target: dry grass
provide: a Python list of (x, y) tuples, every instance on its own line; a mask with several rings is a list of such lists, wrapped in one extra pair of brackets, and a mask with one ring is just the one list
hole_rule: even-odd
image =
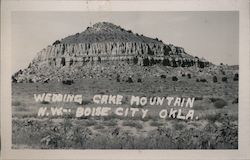
[(21, 102), (19, 101), (12, 101), (12, 106), (20, 106), (21, 104)]
[(134, 127), (138, 129), (142, 129), (144, 127), (137, 121), (132, 121), (128, 120), (130, 121), (125, 121), (121, 124), (124, 126), (127, 126)]
[[(160, 77), (155, 79), (143, 78), (142, 83), (134, 83), (118, 82), (107, 79), (95, 80), (97, 79), (84, 79), (79, 81), (75, 81), (73, 85), (69, 86), (51, 82), (44, 84), (36, 83), (24, 84), (13, 84), (12, 103), (12, 127), (12, 137), (13, 147), (18, 148), (55, 148), (62, 149), (66, 148), (73, 149), (225, 149), (238, 148), (238, 103), (231, 104), (238, 95), (238, 83), (229, 81), (222, 85), (219, 83), (213, 83), (211, 79), (207, 78), (208, 83), (195, 83), (196, 76), (191, 78), (181, 77), (177, 81), (173, 82), (170, 76), (163, 80)], [(126, 97), (133, 95), (144, 96), (166, 96), (167, 92), (169, 96), (198, 97), (194, 107), (195, 115), (200, 119), (187, 122), (170, 119), (163, 121), (158, 116), (159, 110), (166, 108), (166, 106), (142, 106), (150, 110), (150, 114), (143, 119), (138, 115), (135, 117), (120, 117), (113, 114), (105, 117), (83, 117), (76, 119), (74, 115), (44, 118), (37, 118), (37, 112), (39, 107), (53, 107), (58, 105), (73, 109), (81, 105), (74, 103), (48, 103), (46, 104), (36, 103), (33, 98), (33, 93), (42, 93), (46, 92), (67, 94), (68, 93), (76, 93), (84, 95), (83, 103), (84, 107), (95, 107), (99, 105), (93, 103), (91, 99), (95, 94), (120, 94)], [(217, 107), (214, 105), (219, 98), (223, 100), (228, 104)], [(124, 98), (122, 107), (130, 107), (129, 98)], [(105, 105), (111, 107), (113, 113), (118, 105)], [(112, 134), (117, 127), (118, 129), (117, 134)]]
[(164, 124), (162, 123), (157, 121), (153, 121), (149, 123), (151, 124), (149, 125), (154, 126), (158, 126), (156, 127), (161, 126)]
[(98, 130), (106, 128), (104, 126), (99, 124), (99, 125), (94, 126), (94, 129)]
[[(230, 118), (224, 116), (224, 121), (219, 124), (213, 123), (208, 123), (204, 126), (203, 131), (196, 127), (188, 129), (188, 124), (182, 123), (175, 123), (174, 129), (171, 129), (163, 127), (159, 127), (149, 132), (148, 131), (148, 136), (134, 136), (132, 132), (128, 130), (124, 130), (121, 128), (116, 131), (112, 129), (109, 129), (103, 133), (104, 125), (98, 125), (94, 126), (95, 132), (83, 125), (81, 125), (81, 121), (76, 121), (73, 119), (68, 119), (58, 122), (55, 120), (31, 120), (27, 119), (19, 120), (20, 119), (13, 120), (12, 124), (14, 128), (12, 140), (14, 145), (28, 145), (30, 148), (40, 146), (40, 148), (71, 148), (78, 149), (76, 148), (97, 149), (156, 149), (216, 149), (227, 148), (229, 149), (238, 147), (238, 136), (237, 125), (231, 122)], [(130, 121), (124, 121), (124, 124), (135, 127), (138, 123), (133, 123)], [(97, 132), (95, 131), (102, 130), (102, 132)]]
[(116, 126), (117, 125), (117, 121), (114, 119), (110, 119), (112, 120), (105, 121), (104, 120), (103, 125), (108, 126)]

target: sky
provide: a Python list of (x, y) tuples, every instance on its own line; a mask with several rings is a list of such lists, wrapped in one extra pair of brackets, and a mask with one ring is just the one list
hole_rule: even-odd
[(187, 53), (194, 56), (203, 57), (213, 63), (217, 64), (221, 63), (225, 64), (234, 65), (239, 63), (239, 15), (237, 11), (196, 11), (192, 12), (188, 11), (168, 12), (153, 12), (149, 11), (143, 12), (73, 12), (56, 12), (24, 11), (18, 11), (16, 12), (12, 12), (11, 31), (12, 67), (12, 73), (22, 69), (26, 68), (31, 61), (39, 51), (51, 44), (56, 40), (59, 40), (67, 36), (83, 31), (89, 26), (93, 25), (94, 23), (106, 21), (119, 25), (125, 29), (150, 37), (160, 39), (165, 43), (183, 47)]

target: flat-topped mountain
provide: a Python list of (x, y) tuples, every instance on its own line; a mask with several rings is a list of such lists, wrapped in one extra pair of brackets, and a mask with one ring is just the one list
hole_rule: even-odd
[[(56, 40), (53, 44), (41, 50), (32, 61), (26, 69), (19, 71), (12, 76), (12, 80), (16, 82), (25, 82), (29, 81), (34, 82), (47, 80), (47, 79), (60, 81), (66, 79), (76, 79), (88, 77), (102, 76), (105, 77), (115, 75), (119, 73), (122, 76), (145, 75), (151, 76), (159, 73), (166, 72), (160, 67), (162, 66), (169, 69), (178, 67), (185, 68), (193, 67), (200, 68), (205, 68), (212, 64), (202, 58), (194, 57), (191, 55), (186, 53), (182, 47), (178, 47), (171, 44), (166, 44), (157, 38), (151, 38), (134, 33), (130, 30), (123, 29), (122, 27), (106, 22), (100, 22), (88, 27), (82, 32), (64, 38), (60, 40)], [(149, 71), (147, 74), (142, 71), (146, 66), (152, 66), (152, 68), (159, 67), (158, 69)], [(112, 67), (115, 67), (114, 72), (111, 73)], [(93, 70), (94, 67), (97, 70)]]

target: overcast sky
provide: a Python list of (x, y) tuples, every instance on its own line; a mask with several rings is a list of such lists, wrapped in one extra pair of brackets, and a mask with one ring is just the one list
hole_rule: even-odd
[(153, 38), (157, 37), (167, 44), (169, 43), (183, 47), (190, 54), (194, 56), (203, 57), (212, 62), (217, 64), (221, 63), (228, 64), (238, 64), (239, 44), (239, 18), (238, 12), (217, 12), (213, 11), (209, 12), (205, 11), (187, 12), (25, 12), (12, 12), (12, 73), (16, 72), (17, 70), (25, 68), (39, 51), (51, 44), (56, 40), (85, 30), (89, 26), (97, 22), (104, 21), (111, 22), (124, 28), (132, 30), (135, 33), (143, 34)]

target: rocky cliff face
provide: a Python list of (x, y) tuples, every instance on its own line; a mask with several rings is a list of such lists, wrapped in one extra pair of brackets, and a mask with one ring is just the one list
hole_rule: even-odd
[(91, 61), (126, 60), (131, 60), (136, 57), (144, 59), (145, 58), (153, 58), (157, 60), (162, 60), (165, 58), (174, 59), (191, 60), (195, 60), (195, 58), (185, 53), (183, 49), (179, 47), (176, 47), (172, 45), (158, 44), (150, 43), (150, 44), (139, 42), (97, 42), (93, 43), (88, 43), (68, 44), (62, 43), (49, 46), (38, 53), (34, 59), (31, 64), (42, 63), (46, 63), (49, 65), (54, 65), (59, 67), (64, 65), (69, 66), (78, 63), (83, 63)]
[[(96, 65), (101, 63), (114, 62), (118, 63), (124, 61), (130, 64), (141, 66), (150, 66), (158, 64), (171, 67), (188, 67), (195, 66), (203, 68), (209, 65), (209, 62), (202, 60), (197, 57), (194, 57), (186, 53), (183, 48), (169, 44), (165, 44), (156, 38), (154, 39), (141, 35), (132, 33), (132, 31), (124, 29), (111, 23), (103, 22), (96, 24), (82, 32), (65, 38), (60, 41), (55, 41), (52, 45), (45, 48), (39, 52), (30, 64), (28, 68), (23, 71), (20, 71), (13, 75), (12, 79), (17, 82), (28, 81), (39, 81), (47, 79), (54, 79), (60, 77), (60, 80), (65, 79), (62, 77), (68, 77), (74, 69), (78, 70), (79, 67), (85, 67), (89, 65)], [(43, 76), (37, 72), (45, 72)], [(62, 71), (63, 71), (60, 76), (55, 73), (60, 73)]]

